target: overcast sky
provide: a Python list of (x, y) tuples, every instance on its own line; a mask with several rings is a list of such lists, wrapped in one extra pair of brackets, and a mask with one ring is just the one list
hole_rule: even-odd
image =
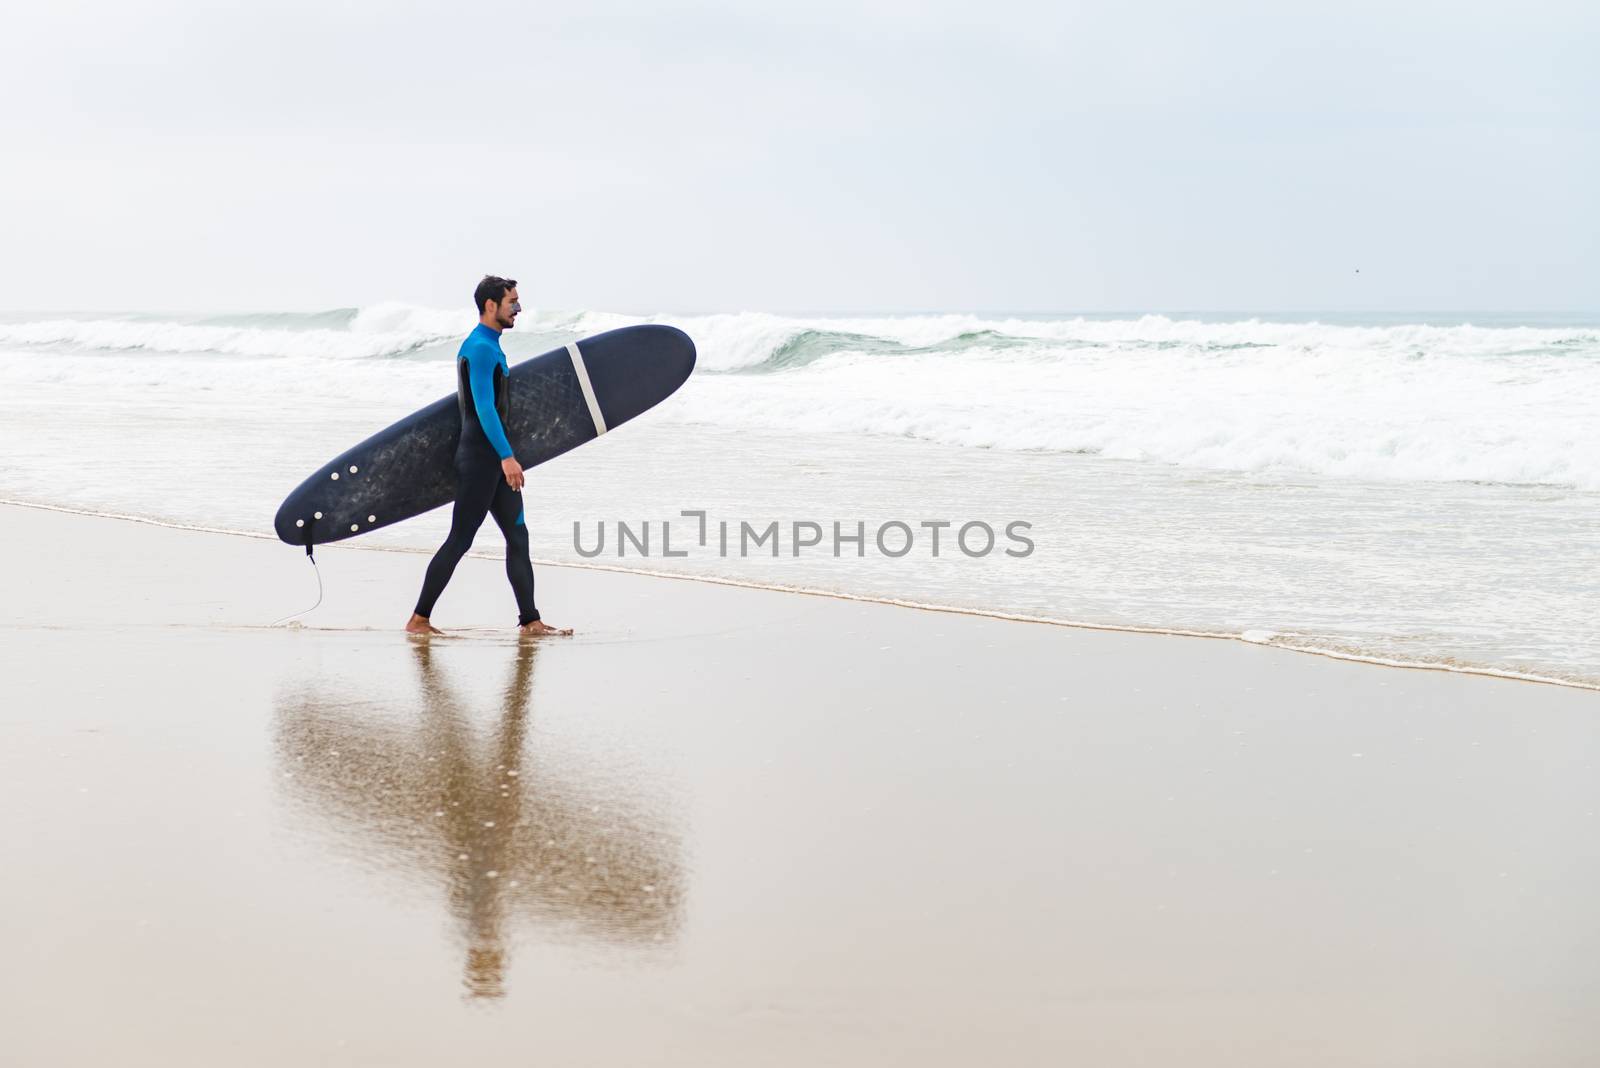
[(0, 309), (309, 309), (395, 301), (463, 303), (483, 271), (516, 275), (531, 306), (619, 310), (1027, 310), (1600, 309), (1600, 5), (1533, 3), (939, 3), (442, 3), (263, 0), (248, 4), (54, 0), (8, 9), (0, 39)]

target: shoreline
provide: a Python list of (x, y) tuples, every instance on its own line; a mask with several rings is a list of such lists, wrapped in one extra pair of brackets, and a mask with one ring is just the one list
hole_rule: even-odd
[[(937, 613), (1095, 632), (1219, 640), (1383, 668), (1489, 678), (1600, 693), (1600, 683), (1473, 665), (1459, 665), (1430, 661), (1408, 661), (1247, 637), (1248, 631), (1240, 634), (1154, 626), (1102, 623), (861, 594), (823, 588), (788, 585), (664, 570), (566, 561), (532, 557), (533, 564), (544, 567), (684, 581), (742, 589), (809, 596), (854, 603), (881, 605)], [(159, 528), (283, 543), (274, 534), (219, 527), (202, 526), (125, 513), (106, 512), (0, 497), (0, 508), (18, 508), (139, 524)], [(340, 549), (380, 553), (427, 555), (431, 550), (407, 546), (355, 545), (339, 542)], [(473, 548), (467, 555), (471, 559), (500, 559), (497, 553)], [(273, 626), (286, 625), (312, 608), (277, 621)], [(284, 545), (299, 552), (300, 547)]]

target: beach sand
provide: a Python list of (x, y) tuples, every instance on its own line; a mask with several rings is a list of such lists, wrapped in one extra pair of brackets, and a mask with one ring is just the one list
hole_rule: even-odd
[(312, 602), (317, 586), (303, 554), (274, 542), (8, 506), (0, 511), (6, 559), (0, 633), (0, 1062), (9, 1065), (973, 1065), (1592, 1065), (1600, 1048), (1600, 860), (1599, 693), (1503, 680), (1355, 664), (1230, 641), (1100, 632), (582, 569), (538, 568), (541, 609), (576, 638), (519, 644), (500, 563), (466, 560), (435, 615), (456, 637), (419, 643), (401, 634), (426, 557), (333, 546), (318, 550), (327, 599), (299, 628), (265, 625)]

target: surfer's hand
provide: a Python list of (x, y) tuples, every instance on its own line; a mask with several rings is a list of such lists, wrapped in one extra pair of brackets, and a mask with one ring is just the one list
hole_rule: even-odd
[(502, 460), (501, 466), (508, 485), (515, 491), (521, 492), (525, 482), (523, 469), (515, 458), (511, 457)]

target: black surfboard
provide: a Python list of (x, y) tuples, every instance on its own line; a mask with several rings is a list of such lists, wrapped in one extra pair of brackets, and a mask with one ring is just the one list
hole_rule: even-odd
[[(641, 414), (673, 393), (688, 379), (697, 358), (692, 340), (679, 329), (661, 325), (639, 325), (606, 332), (511, 366), (507, 378), (509, 413), (505, 428), (515, 456), (526, 469), (542, 464)], [(453, 459), (461, 427), (457, 397), (453, 393), (397, 422), (331, 460), (289, 494), (276, 514), (275, 530), (283, 542), (306, 547), (342, 540), (408, 519), (454, 500)]]

